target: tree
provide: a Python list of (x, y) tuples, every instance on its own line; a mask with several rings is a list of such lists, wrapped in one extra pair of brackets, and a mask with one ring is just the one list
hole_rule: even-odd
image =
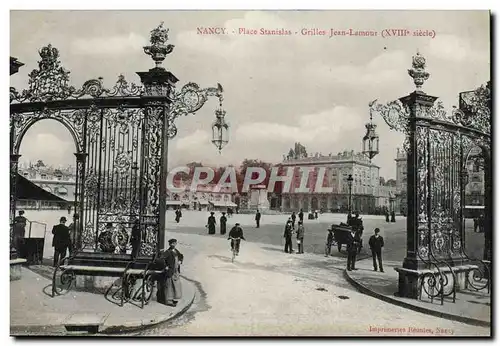
[(181, 179), (184, 181), (188, 181), (192, 180), (194, 173), (195, 168), (198, 167), (203, 167), (203, 164), (200, 162), (191, 162), (185, 165), (189, 168), (189, 173), (181, 172), (177, 173), (176, 176), (177, 179)]
[(294, 148), (290, 148), (289, 153), (288, 151), (287, 159), (298, 159), (307, 157), (307, 151), (305, 147), (300, 142), (296, 142), (294, 145)]
[(39, 168), (42, 167), (46, 167), (46, 166), (42, 160), (38, 160), (36, 164), (35, 163), (35, 167)]
[[(261, 183), (267, 186), (272, 166), (272, 164), (259, 160), (253, 159), (244, 159), (240, 166), (239, 175), (237, 171), (238, 189), (240, 191), (242, 191), (245, 176), (247, 171), (249, 167), (262, 167), (266, 172), (265, 180)], [(258, 173), (254, 172), (250, 178), (255, 179), (258, 177)]]

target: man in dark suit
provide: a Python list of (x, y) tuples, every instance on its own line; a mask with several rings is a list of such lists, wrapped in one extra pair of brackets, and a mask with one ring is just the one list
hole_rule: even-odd
[(68, 249), (71, 245), (70, 232), (69, 228), (65, 225), (66, 221), (66, 217), (60, 217), (60, 224), (54, 226), (52, 230), (53, 238), (52, 245), (54, 248), (54, 262), (53, 260), (54, 267), (58, 265), (60, 260), (65, 257)]
[(299, 219), (299, 221), (303, 222), (304, 214), (302, 209), (300, 209), (300, 211), (298, 215)]
[(384, 245), (384, 241), (382, 236), (379, 235), (380, 231), (380, 229), (379, 228), (375, 228), (374, 232), (376, 233), (369, 238), (369, 244), (372, 254), (374, 271), (377, 271), (377, 261), (376, 261), (378, 258), (378, 265), (380, 269), (381, 272), (384, 272), (382, 262), (381, 250)]
[(293, 230), (292, 225), (292, 221), (289, 219), (286, 224), (284, 234), (285, 241), (285, 245), (284, 252), (287, 253), (293, 253), (292, 240)]
[(292, 212), (291, 218), (292, 222), (292, 228), (295, 228), (296, 215), (295, 212)]
[(356, 257), (360, 244), (360, 242), (359, 233), (355, 232), (353, 228), (349, 234), (347, 238), (347, 251), (348, 255), (347, 260), (347, 270), (349, 271), (353, 270), (357, 270), (355, 267)]
[(256, 224), (256, 228), (259, 228), (260, 226), (261, 212), (260, 214), (259, 210), (257, 210), (255, 218)]

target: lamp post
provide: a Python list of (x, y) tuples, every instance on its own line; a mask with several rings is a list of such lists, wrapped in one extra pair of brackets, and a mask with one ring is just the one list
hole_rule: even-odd
[(347, 179), (348, 186), (349, 190), (348, 209), (348, 213), (351, 214), (352, 212), (352, 203), (351, 205), (352, 199), (352, 187), (353, 179), (352, 174), (349, 174), (348, 178)]
[[(372, 164), (372, 160), (379, 152), (379, 137), (377, 133), (376, 134), (376, 129), (377, 125), (373, 123), (372, 112), (372, 107), (375, 101), (373, 101), (369, 104), (370, 110), (370, 122), (365, 124), (366, 129), (366, 133), (363, 139), (363, 149), (362, 153), (369, 158), (370, 162), (370, 168), (369, 172), (370, 178), (370, 187), (374, 186), (373, 182), (373, 178), (371, 174)], [(372, 195), (375, 196), (375, 190), (376, 189), (372, 188)]]

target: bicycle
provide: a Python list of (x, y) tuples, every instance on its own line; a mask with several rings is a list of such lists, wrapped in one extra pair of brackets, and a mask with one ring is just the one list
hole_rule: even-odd
[(232, 238), (228, 238), (232, 241), (234, 240), (235, 242), (233, 243), (232, 250), (232, 263), (234, 263), (234, 260), (238, 252), (239, 248), (239, 244), (241, 240), (241, 238), (236, 238), (230, 237)]

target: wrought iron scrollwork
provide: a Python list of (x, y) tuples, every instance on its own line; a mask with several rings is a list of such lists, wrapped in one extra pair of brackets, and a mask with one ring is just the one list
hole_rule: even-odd
[(221, 103), (223, 99), (223, 88), (219, 83), (217, 88), (209, 87), (210, 88), (201, 89), (196, 83), (190, 82), (183, 86), (180, 91), (176, 92), (172, 101), (168, 115), (169, 125), (169, 129), (168, 134), (169, 138), (174, 138), (177, 132), (174, 122), (178, 117), (190, 115), (201, 109), (210, 96), (217, 97)]
[(62, 295), (70, 291), (73, 285), (76, 281), (76, 276), (74, 270), (67, 268), (62, 267), (70, 262), (71, 256), (70, 257), (66, 257), (60, 260), (61, 261), (57, 264), (53, 274), (52, 283), (52, 298), (56, 295)]
[[(143, 49), (155, 61), (157, 68), (139, 74), (144, 85), (129, 83), (122, 74), (112, 88), (106, 88), (101, 77), (87, 80), (79, 89), (70, 84), (70, 72), (62, 66), (59, 50), (50, 44), (39, 51), (38, 67), (29, 74), (28, 88), (20, 91), (10, 87), (11, 155), (17, 155), (24, 135), (33, 124), (42, 119), (53, 119), (62, 123), (70, 132), (75, 141), (77, 158), (76, 169), (76, 183), (74, 205), (80, 217), (79, 249), (100, 251), (101, 245), (109, 249), (112, 245), (122, 253), (124, 246), (129, 243), (132, 219), (138, 219), (142, 233), (140, 255), (153, 255), (157, 250), (160, 214), (159, 192), (162, 163), (162, 150), (165, 140), (163, 131), (168, 124), (166, 136), (171, 139), (178, 133), (174, 122), (179, 116), (193, 114), (205, 104), (209, 97), (216, 97), (222, 102), (223, 86), (201, 89), (196, 83), (189, 83), (176, 92), (174, 86), (178, 80), (159, 65), (173, 49), (173, 45), (167, 44), (168, 30), (161, 25), (151, 32), (151, 44)], [(106, 240), (98, 241), (109, 221), (117, 231)], [(16, 196), (11, 187), (11, 213), (15, 208)], [(15, 178), (18, 167), (11, 162), (11, 178)]]

